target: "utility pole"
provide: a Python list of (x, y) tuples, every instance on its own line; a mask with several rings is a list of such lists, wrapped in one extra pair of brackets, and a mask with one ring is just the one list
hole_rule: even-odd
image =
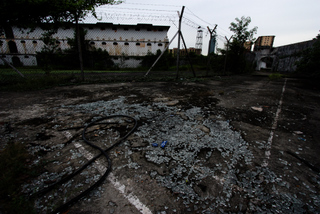
[(210, 33), (210, 37), (209, 44), (208, 53), (207, 70), (206, 75), (207, 77), (210, 69), (211, 71), (211, 64), (210, 66), (211, 60), (211, 53), (214, 53), (216, 40), (216, 31), (215, 31), (217, 27), (217, 23), (214, 28), (214, 29), (211, 30), (208, 25), (207, 28)]
[(233, 36), (232, 36), (228, 39), (225, 35), (225, 37), (227, 41), (227, 48), (225, 58), (224, 69), (224, 73), (226, 73), (226, 67), (227, 61), (227, 57), (229, 49), (229, 45), (230, 41), (231, 40)]
[(169, 44), (162, 53), (156, 60), (145, 75), (146, 76), (148, 75), (151, 70), (159, 60), (167, 49), (168, 49), (170, 45), (177, 35), (178, 35), (179, 39), (178, 40), (177, 57), (177, 61), (176, 63), (177, 71), (176, 78), (177, 80), (179, 76), (179, 72), (180, 54), (180, 40), (182, 39), (185, 49), (187, 57), (193, 73), (193, 76), (196, 77), (196, 75), (191, 62), (189, 54), (187, 48), (184, 38), (182, 34), (181, 27), (182, 18), (185, 6), (183, 6), (181, 13), (180, 15), (178, 11), (179, 19), (179, 28), (177, 32), (174, 36), (172, 40), (171, 40)]
[(181, 32), (181, 27), (182, 19), (185, 7), (184, 5), (182, 8), (182, 9), (181, 13), (179, 17), (179, 27), (178, 32), (179, 32), (178, 36), (178, 40), (177, 59), (176, 65), (177, 69), (176, 79), (178, 79), (179, 75), (179, 69), (180, 53), (180, 48)]

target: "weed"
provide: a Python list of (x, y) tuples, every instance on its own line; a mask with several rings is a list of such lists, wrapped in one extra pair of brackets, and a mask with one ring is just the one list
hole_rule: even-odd
[(283, 76), (283, 75), (278, 73), (274, 73), (272, 74), (271, 74), (268, 76), (270, 80), (277, 80), (282, 78)]
[(25, 149), (23, 144), (19, 143), (15, 143), (11, 142), (7, 146), (0, 154), (0, 169), (1, 173), (0, 180), (0, 199), (1, 207), (7, 214), (15, 213), (19, 214), (20, 213), (35, 213), (31, 202), (26, 199), (21, 192), (21, 185), (30, 178), (29, 172), (31, 171), (27, 164), (28, 160), (30, 161), (30, 156)]

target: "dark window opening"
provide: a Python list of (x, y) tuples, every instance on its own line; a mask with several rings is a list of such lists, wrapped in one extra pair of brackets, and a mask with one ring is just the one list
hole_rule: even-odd
[(140, 46), (140, 43), (136, 43), (136, 46)]
[(159, 43), (158, 46), (163, 46), (163, 44), (161, 43)]
[(33, 44), (37, 44), (37, 40), (36, 42), (34, 39)]
[(14, 41), (10, 41), (8, 42), (10, 53), (18, 53), (17, 47), (15, 42)]
[(106, 42), (102, 42), (102, 45), (106, 45)]
[(114, 42), (113, 45), (118, 45), (118, 43), (116, 42)]
[(26, 43), (23, 39), (21, 42), (22, 43), (24, 43), (22, 44)]
[(25, 57), (24, 55), (24, 58), (28, 58), (30, 57), (26, 55)]
[(125, 42), (124, 45), (128, 46), (130, 44), (127, 42)]
[(20, 60), (17, 56), (13, 56), (15, 57), (12, 57), (12, 62), (14, 66), (18, 66), (17, 67), (22, 65), (21, 61)]
[(91, 41), (90, 44), (91, 45), (95, 45), (95, 42)]
[(152, 44), (151, 43), (147, 43), (147, 46), (152, 46)]

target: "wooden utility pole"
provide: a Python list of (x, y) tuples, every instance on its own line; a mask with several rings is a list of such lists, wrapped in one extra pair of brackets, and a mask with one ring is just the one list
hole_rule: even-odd
[(181, 13), (179, 17), (179, 26), (178, 33), (179, 31), (178, 40), (177, 55), (177, 61), (176, 65), (177, 69), (176, 79), (178, 79), (179, 75), (179, 69), (180, 53), (180, 48), (181, 32), (181, 27), (182, 19), (185, 7), (184, 5), (182, 8), (182, 9)]
[(76, 27), (76, 38), (78, 47), (79, 59), (81, 74), (81, 78), (83, 82), (84, 80), (84, 74), (83, 61), (83, 57), (81, 43), (81, 39), (79, 23), (79, 18), (78, 14), (75, 15)]
[(226, 67), (227, 61), (227, 57), (229, 49), (229, 45), (230, 41), (231, 40), (233, 36), (232, 36), (228, 39), (225, 35), (225, 37), (227, 41), (227, 48), (225, 57), (224, 70), (224, 75), (226, 72)]

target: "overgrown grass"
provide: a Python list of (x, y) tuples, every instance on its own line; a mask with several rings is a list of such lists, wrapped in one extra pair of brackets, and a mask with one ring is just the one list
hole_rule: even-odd
[(9, 143), (4, 150), (0, 152), (0, 169), (1, 173), (0, 180), (0, 197), (1, 209), (3, 209), (4, 213), (13, 214), (28, 214), (35, 213), (32, 202), (27, 200), (28, 199), (21, 194), (21, 186), (25, 181), (29, 179), (32, 174), (34, 175), (35, 170), (28, 167), (28, 161), (30, 162), (31, 158), (30, 156), (24, 147), (24, 145), (20, 143)]
[(280, 79), (284, 77), (284, 75), (278, 73), (274, 73), (272, 74), (271, 74), (268, 76), (270, 80), (276, 80)]

